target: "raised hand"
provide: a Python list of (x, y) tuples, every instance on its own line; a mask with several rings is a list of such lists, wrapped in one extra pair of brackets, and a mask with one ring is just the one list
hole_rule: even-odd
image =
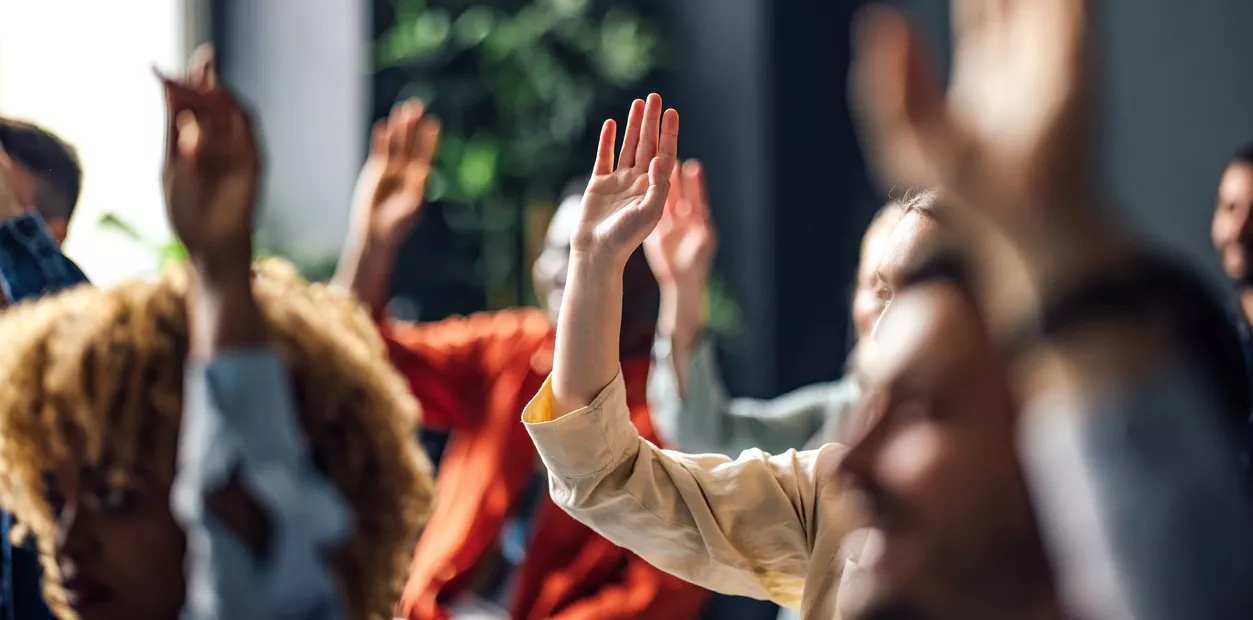
[(194, 53), (190, 62), (188, 78), (182, 82), (162, 76), (167, 106), (167, 145), (162, 177), (168, 215), (174, 232), (184, 244), (202, 276), (213, 276), (223, 268), (246, 279), (250, 273), (253, 215), (257, 196), (261, 162), (252, 122), (248, 114), (232, 94), (219, 84), (214, 67), (214, 55), (211, 47), (203, 46)]
[(920, 41), (897, 12), (881, 8), (871, 9), (859, 23), (856, 80), (859, 108), (870, 134), (869, 145), (891, 183), (901, 179), (919, 186), (940, 186), (953, 201), (973, 206), (1002, 225), (1025, 225), (1046, 210), (1065, 210), (1089, 199), (1091, 154), (1089, 148), (1089, 93), (1084, 53), (1086, 46), (1086, 0), (953, 0), (953, 20), (955, 48), (951, 86), (946, 98), (928, 67)]
[(688, 286), (703, 287), (708, 278), (717, 244), (717, 236), (709, 216), (706, 186), (702, 167), (696, 160), (689, 160), (681, 166), (675, 166), (670, 183), (670, 190), (661, 219), (654, 230), (644, 242), (644, 249), (651, 268), (661, 286)]
[(420, 214), (440, 132), (438, 121), (426, 115), (422, 101), (409, 100), (393, 109), (389, 118), (377, 122), (372, 133), (370, 154), (358, 178), (353, 209), (355, 225), (372, 239), (393, 246), (401, 242), (410, 233)]
[(662, 98), (656, 94), (649, 94), (647, 101), (636, 100), (631, 106), (621, 152), (615, 169), (613, 152), (616, 138), (616, 123), (607, 119), (602, 129), (593, 174), (583, 198), (583, 211), (571, 245), (572, 251), (593, 257), (610, 259), (614, 265), (624, 265), (631, 254), (651, 232), (662, 216), (670, 184), (670, 176), (677, 160), (679, 121), (678, 112), (672, 109), (662, 112)]

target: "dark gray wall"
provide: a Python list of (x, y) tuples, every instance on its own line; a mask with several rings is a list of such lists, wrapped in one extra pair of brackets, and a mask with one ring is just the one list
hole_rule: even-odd
[(1253, 3), (1249, 0), (1140, 0), (1099, 2), (1099, 46), (1102, 56), (1103, 144), (1107, 182), (1135, 221), (1153, 236), (1182, 251), (1217, 278), (1218, 268), (1209, 239), (1209, 227), (1218, 179), (1227, 158), (1237, 146), (1253, 137)]

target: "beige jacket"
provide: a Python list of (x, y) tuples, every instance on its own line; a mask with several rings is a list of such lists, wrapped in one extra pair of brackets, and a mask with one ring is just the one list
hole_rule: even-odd
[(801, 618), (827, 620), (837, 617), (836, 595), (851, 557), (840, 545), (854, 524), (852, 507), (835, 478), (835, 468), (844, 448), (833, 443), (815, 450), (771, 456), (753, 448), (735, 459), (720, 455), (689, 455), (660, 449), (641, 438), (630, 421), (621, 374), (588, 406), (555, 419), (549, 381), (526, 407), (522, 417), (549, 472), (551, 496), (558, 505), (603, 536), (666, 571), (715, 591), (773, 601), (783, 606), (801, 609)]

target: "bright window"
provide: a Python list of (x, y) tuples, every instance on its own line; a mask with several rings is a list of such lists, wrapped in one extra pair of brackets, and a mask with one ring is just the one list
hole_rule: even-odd
[(105, 284), (127, 276), (152, 273), (159, 263), (155, 253), (117, 233), (98, 226), (103, 214), (113, 212), (134, 226), (147, 239), (160, 244), (170, 238), (160, 195), (159, 171), (164, 135), (164, 114), (160, 89), (152, 71), (154, 66), (172, 72), (182, 68), (188, 20), (184, 16), (185, 0), (0, 0), (0, 114), (38, 123), (77, 147), (85, 173), (83, 192), (70, 229), (66, 251), (96, 283)]

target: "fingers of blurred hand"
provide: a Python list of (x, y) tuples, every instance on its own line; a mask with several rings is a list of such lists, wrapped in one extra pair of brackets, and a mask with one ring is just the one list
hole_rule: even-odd
[(423, 121), (424, 105), (419, 101), (410, 99), (402, 105), (402, 153), (407, 156), (417, 152), (417, 144), (419, 137), (419, 124)]
[(389, 132), (389, 127), (387, 119), (379, 119), (373, 126), (371, 133), (370, 154), (375, 156), (380, 155), (384, 155), (388, 152)]
[(428, 116), (422, 120), (418, 128), (418, 134), (414, 153), (418, 162), (429, 166), (433, 163), (437, 149), (442, 126), (439, 120)]
[(690, 159), (683, 163), (681, 174), (682, 178), (683, 194), (692, 204), (693, 214), (704, 217), (707, 213), (707, 193), (702, 165), (696, 160)]
[(596, 158), (593, 169), (593, 175), (607, 175), (612, 173), (614, 168), (614, 156), (613, 152), (616, 139), (616, 124), (614, 120), (610, 119), (604, 122), (599, 140)]
[(217, 87), (215, 48), (210, 44), (202, 44), (195, 49), (188, 60), (188, 80), (190, 85), (201, 90), (208, 90)]
[(673, 208), (673, 205), (684, 198), (685, 189), (681, 180), (680, 166), (675, 165), (670, 176), (670, 190), (667, 197), (667, 213)]
[(890, 185), (901, 181), (916, 187), (931, 186), (941, 182), (937, 175), (937, 166), (951, 166), (957, 149), (951, 142), (957, 137), (948, 115), (946, 102), (929, 67), (920, 42), (910, 29), (904, 17), (897, 11), (881, 7), (868, 7), (860, 12), (856, 21), (857, 59), (853, 70), (854, 102), (866, 138), (865, 145), (874, 155), (883, 181)]
[[(637, 147), (635, 161), (638, 165), (647, 161), (651, 167), (651, 160), (657, 155), (659, 146), (659, 133), (663, 108), (662, 99), (658, 94), (652, 93), (647, 97), (645, 107), (639, 142)], [(666, 174), (670, 174), (667, 169)]]
[(637, 163), (637, 152), (641, 137), (640, 135), (645, 111), (645, 101), (637, 99), (631, 104), (624, 135), (624, 139), (618, 159), (617, 169), (633, 169)]
[(189, 111), (183, 111), (177, 114), (174, 121), (177, 153), (180, 159), (191, 160), (197, 159), (201, 152), (204, 145), (204, 136), (199, 122), (194, 114)]

